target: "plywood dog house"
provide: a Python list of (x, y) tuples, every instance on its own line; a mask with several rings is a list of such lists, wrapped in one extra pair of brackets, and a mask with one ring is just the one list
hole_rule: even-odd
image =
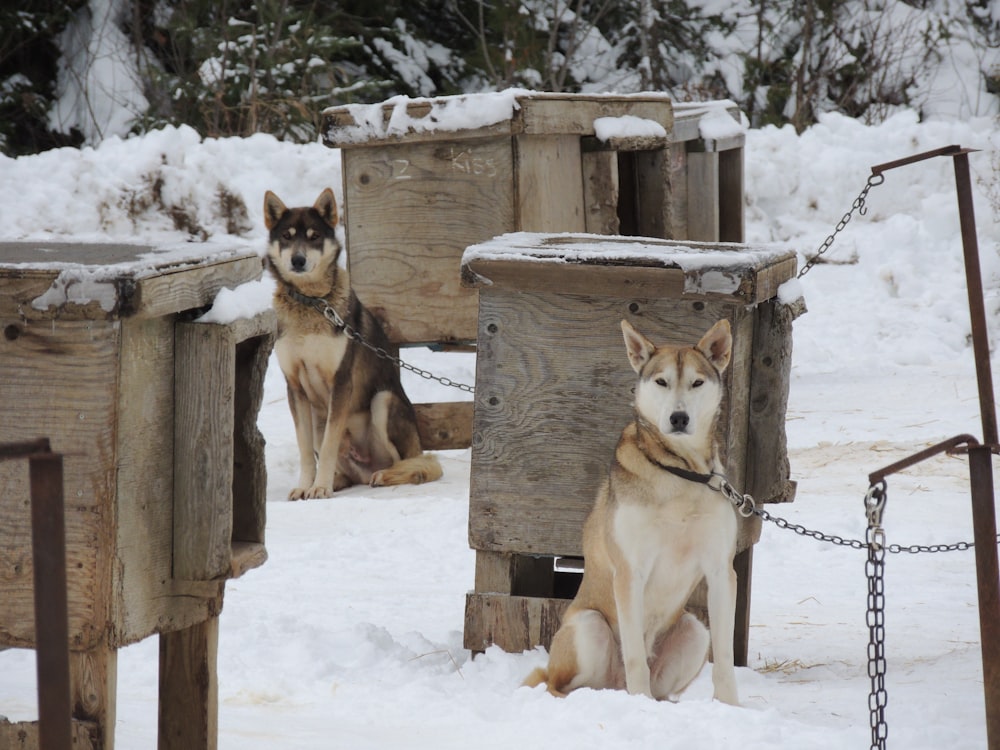
[[(208, 251), (190, 245), (170, 251), (146, 246), (25, 242), (0, 244), (0, 404), (0, 444), (49, 438), (53, 449), (63, 454), (71, 685), (76, 748), (113, 748), (117, 649), (155, 634), (160, 638), (160, 748), (191, 749), (216, 747), (215, 654), (225, 581), (263, 563), (266, 482), (262, 437), (255, 426), (263, 392), (263, 378), (274, 335), (273, 312), (223, 325), (191, 322), (223, 289), (260, 277), (261, 261), (252, 251)], [(25, 462), (0, 462), (0, 646), (35, 646), (28, 475)], [(37, 725), (0, 723), (0, 737), (21, 737), (19, 747), (37, 747)]]
[[(627, 361), (619, 323), (626, 318), (656, 343), (692, 345), (719, 319), (729, 319), (734, 335), (733, 360), (725, 375), (727, 394), (719, 427), (720, 449), (730, 482), (762, 503), (792, 500), (784, 427), (791, 349), (791, 313), (774, 299), (779, 285), (795, 275), (794, 252), (733, 244), (697, 243), (590, 235), (515, 233), (470, 247), (463, 258), (463, 278), (480, 291), (477, 385), (471, 471), (469, 537), (476, 554), (475, 588), (466, 598), (465, 647), (477, 652), (495, 643), (512, 652), (548, 644), (579, 583), (582, 526), (606, 472), (622, 428), (631, 420), (634, 374)], [(739, 583), (736, 642), (737, 661), (746, 664), (752, 549), (760, 534), (760, 518), (742, 519), (736, 564)]]
[[(460, 262), (465, 247), (501, 234), (517, 231), (623, 234), (685, 240), (738, 242), (743, 240), (743, 142), (738, 113), (730, 102), (678, 106), (664, 95), (562, 95), (512, 90), (499, 93), (425, 99), (395, 99), (382, 104), (338, 106), (324, 112), (324, 144), (341, 149), (345, 222), (349, 268), (358, 296), (381, 320), (397, 345), (467, 345), (477, 340), (478, 289), (460, 285)], [(467, 447), (471, 436), (471, 403), (418, 406), (425, 448)], [(631, 135), (627, 127), (614, 128), (603, 141), (594, 123), (632, 117), (648, 126)]]

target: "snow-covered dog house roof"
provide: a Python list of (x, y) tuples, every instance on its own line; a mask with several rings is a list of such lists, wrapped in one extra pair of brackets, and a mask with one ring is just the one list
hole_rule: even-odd
[(680, 240), (740, 242), (743, 238), (743, 128), (740, 113), (730, 101), (680, 106), (664, 94), (605, 95), (553, 94), (514, 89), (497, 93), (421, 99), (397, 97), (378, 104), (334, 106), (324, 112), (323, 143), (341, 150), (348, 261), (355, 290), (386, 326), (390, 339), (398, 343), (465, 342), (476, 340), (476, 291), (460, 284), (459, 265), (464, 248), (495, 236), (520, 231), (618, 234)]

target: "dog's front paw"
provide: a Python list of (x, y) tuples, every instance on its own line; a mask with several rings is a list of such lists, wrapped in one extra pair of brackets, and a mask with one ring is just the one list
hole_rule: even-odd
[(289, 500), (295, 501), (296, 500), (308, 499), (327, 498), (331, 497), (333, 493), (330, 488), (321, 486), (314, 485), (308, 488), (295, 488), (289, 494)]

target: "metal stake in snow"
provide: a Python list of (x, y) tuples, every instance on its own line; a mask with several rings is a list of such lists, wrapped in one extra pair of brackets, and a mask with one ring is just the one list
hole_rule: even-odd
[(996, 411), (993, 390), (981, 272), (978, 251), (968, 154), (975, 150), (953, 145), (872, 167), (872, 176), (880, 176), (886, 171), (938, 156), (952, 156), (954, 164), (976, 369), (984, 440), (982, 444), (967, 441), (970, 464), (970, 479), (976, 561), (988, 748), (992, 750), (1000, 750), (1000, 569), (997, 556), (992, 460), (992, 453), (999, 453)]

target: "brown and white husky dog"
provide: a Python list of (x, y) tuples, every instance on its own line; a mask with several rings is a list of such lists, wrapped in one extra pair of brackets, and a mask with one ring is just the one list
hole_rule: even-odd
[[(621, 321), (628, 358), (639, 379), (635, 391), (635, 419), (623, 431), (608, 474), (583, 529), (584, 576), (579, 590), (551, 644), (548, 668), (535, 670), (524, 683), (533, 686), (545, 683), (552, 694), (563, 695), (579, 687), (623, 689), (666, 700), (680, 694), (699, 673), (712, 647), (714, 696), (725, 703), (738, 704), (733, 655), (736, 585), (733, 563), (737, 536), (737, 516), (731, 502), (707, 484), (709, 476), (722, 470), (715, 445), (715, 431), (724, 389), (722, 375), (731, 358), (732, 338), (728, 320), (717, 322), (694, 347), (656, 346), (625, 321)], [(710, 632), (684, 606), (701, 578), (707, 579)]]
[[(269, 190), (264, 199), (264, 219), (268, 230), (267, 265), (277, 282), (273, 303), (278, 317), (278, 336), (275, 351), (286, 382), (300, 456), (300, 479), (289, 495), (290, 499), (329, 497), (334, 491), (359, 483), (376, 486), (426, 482), (441, 478), (442, 470), (436, 457), (422, 452), (413, 406), (404, 392), (396, 366), (362, 344), (350, 332), (377, 349), (391, 347), (381, 324), (361, 303), (351, 288), (347, 270), (338, 264), (341, 248), (335, 233), (338, 217), (334, 194), (328, 187), (311, 207), (288, 208)], [(333, 310), (339, 319), (335, 328), (326, 315)]]

